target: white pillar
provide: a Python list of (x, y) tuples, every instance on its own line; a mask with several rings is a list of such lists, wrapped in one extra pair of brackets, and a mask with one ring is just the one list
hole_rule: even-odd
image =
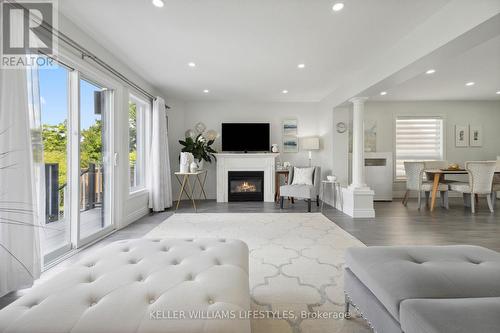
[(367, 98), (363, 97), (357, 97), (350, 100), (353, 105), (353, 140), (352, 163), (352, 179), (351, 188), (366, 188), (364, 173), (364, 104)]
[(368, 187), (365, 181), (364, 150), (364, 104), (367, 98), (363, 97), (357, 97), (350, 100), (353, 105), (353, 141), (352, 164), (352, 182), (350, 186), (343, 189), (343, 212), (355, 218), (371, 218), (375, 217), (375, 213), (373, 203), (374, 192)]

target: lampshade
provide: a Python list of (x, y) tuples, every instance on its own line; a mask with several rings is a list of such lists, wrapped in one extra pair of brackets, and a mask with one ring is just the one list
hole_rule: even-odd
[(307, 138), (303, 138), (301, 141), (301, 146), (302, 150), (319, 150), (320, 148), (320, 142), (319, 137), (309, 137)]

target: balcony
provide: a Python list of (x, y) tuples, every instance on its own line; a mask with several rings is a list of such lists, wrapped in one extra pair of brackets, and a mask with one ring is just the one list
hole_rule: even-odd
[[(43, 242), (44, 253), (48, 253), (62, 246), (70, 243), (70, 235), (71, 225), (68, 213), (69, 193), (69, 188), (66, 183), (59, 185), (59, 164), (49, 163), (45, 165), (45, 196), (46, 212), (45, 225), (42, 231), (41, 235)], [(101, 230), (104, 226), (103, 212), (102, 208), (103, 202), (103, 168), (89, 163), (89, 167), (80, 170), (79, 194), (80, 228), (80, 238), (84, 238)]]

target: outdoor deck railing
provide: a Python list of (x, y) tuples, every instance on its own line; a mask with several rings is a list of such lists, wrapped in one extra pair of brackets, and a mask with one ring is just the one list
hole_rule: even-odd
[[(102, 167), (90, 163), (88, 168), (81, 169), (79, 185), (79, 205), (80, 211), (86, 211), (101, 206), (103, 201), (103, 173)], [(59, 164), (47, 163), (45, 166), (46, 208), (46, 223), (57, 221), (64, 214), (66, 183), (59, 185)]]

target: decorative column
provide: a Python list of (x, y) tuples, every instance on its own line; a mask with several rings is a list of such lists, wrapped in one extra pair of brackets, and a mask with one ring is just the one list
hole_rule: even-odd
[(357, 97), (350, 100), (353, 105), (353, 131), (352, 166), (352, 182), (350, 186), (353, 188), (366, 188), (364, 168), (364, 104), (367, 98), (363, 97)]
[(370, 218), (375, 217), (375, 213), (373, 203), (374, 192), (368, 187), (365, 181), (364, 148), (364, 105), (367, 98), (363, 97), (357, 97), (350, 100), (353, 105), (353, 140), (352, 163), (352, 182), (349, 187), (343, 189), (343, 212), (355, 218)]

